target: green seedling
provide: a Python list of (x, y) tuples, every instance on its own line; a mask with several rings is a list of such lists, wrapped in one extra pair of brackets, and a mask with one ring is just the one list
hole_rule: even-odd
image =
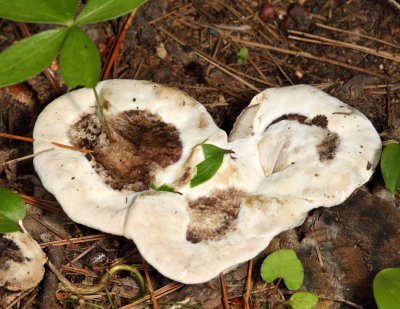
[(196, 175), (191, 179), (190, 183), (190, 187), (192, 188), (201, 184), (207, 181), (213, 177), (221, 166), (223, 162), (224, 155), (226, 154), (233, 153), (233, 151), (220, 148), (214, 145), (210, 144), (203, 144), (202, 147), (205, 159), (201, 162), (195, 166)]
[(387, 146), (383, 151), (380, 164), (382, 173), (387, 189), (392, 193), (393, 197), (400, 186), (400, 145), (396, 143), (392, 143)]
[(171, 192), (175, 193), (176, 191), (171, 187), (166, 184), (161, 185), (160, 187), (156, 187), (154, 184), (153, 182), (150, 187), (152, 187), (150, 188), (156, 191), (162, 191)]
[(400, 268), (387, 268), (379, 272), (375, 277), (373, 281), (373, 287), (374, 295), (377, 305), (379, 309), (400, 309)]
[(237, 55), (237, 63), (247, 63), (248, 61), (248, 49), (246, 47), (242, 47), (236, 55)]
[(18, 194), (14, 193), (10, 190), (4, 188), (0, 188), (0, 233), (4, 233), (15, 232), (20, 229), (17, 222), (21, 220), (25, 217), (26, 211), (25, 202)]
[[(286, 249), (281, 249), (270, 254), (263, 262), (261, 268), (261, 277), (267, 282), (272, 282), (278, 279), (277, 287), (282, 279), (289, 290), (296, 290), (300, 288), (303, 282), (304, 274), (304, 270), (301, 262), (297, 257), (295, 251)], [(295, 309), (310, 309), (316, 306), (318, 302), (318, 297), (310, 293), (302, 292), (297, 292), (292, 295), (290, 299), (273, 308), (275, 309), (287, 304), (291, 306)]]
[(68, 87), (82, 86), (93, 89), (96, 96), (100, 119), (110, 141), (112, 141), (111, 134), (103, 114), (101, 105), (96, 92), (95, 87), (99, 79), (101, 68), (101, 58), (97, 48), (85, 32), (80, 29), (81, 25), (99, 22), (115, 18), (128, 13), (142, 4), (146, 0), (90, 0), (77, 15), (79, 0), (52, 0), (42, 1), (20, 0), (11, 1), (5, 0), (0, 0), (0, 17), (14, 21), (34, 23), (48, 23), (62, 25), (60, 27), (42, 32), (22, 40), (0, 53), (0, 87), (16, 84), (34, 76), (42, 71), (60, 54), (60, 73)]

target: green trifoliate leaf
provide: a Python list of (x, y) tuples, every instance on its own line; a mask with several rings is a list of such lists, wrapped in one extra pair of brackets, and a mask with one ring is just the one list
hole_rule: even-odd
[(246, 47), (242, 47), (236, 55), (237, 55), (237, 63), (247, 63), (248, 61), (247, 56), (248, 58), (248, 49)]
[(315, 295), (310, 293), (304, 292), (295, 292), (290, 298), (287, 302), (290, 305), (295, 309), (311, 309), (315, 307), (317, 305), (318, 301), (318, 297)]
[(0, 215), (0, 233), (6, 233), (15, 232), (19, 230), (19, 228), (17, 224), (13, 221), (5, 217)]
[(69, 24), (73, 22), (79, 0), (0, 0), (0, 17), (11, 20), (23, 22), (40, 23), (46, 23)]
[(205, 160), (201, 162), (195, 166), (196, 174), (190, 181), (190, 187), (192, 188), (201, 184), (207, 181), (213, 177), (216, 173), (222, 164), (224, 155), (228, 153), (232, 153), (233, 151), (220, 148), (216, 146), (209, 144), (203, 144), (202, 149), (204, 154)]
[(14, 222), (21, 220), (25, 217), (26, 211), (25, 202), (18, 194), (14, 193), (10, 190), (4, 188), (0, 188), (0, 213), (2, 217), (10, 220)]
[(379, 309), (391, 309), (400, 308), (400, 268), (388, 268), (379, 272), (375, 277), (373, 283), (374, 296)]
[(391, 192), (394, 197), (396, 191), (400, 186), (400, 145), (396, 143), (392, 143), (387, 146), (383, 151), (381, 159), (381, 168), (386, 187)]
[(147, 0), (89, 0), (76, 19), (76, 24), (80, 25), (85, 24), (94, 23), (111, 19), (113, 19), (126, 14), (132, 11), (138, 7)]
[(101, 61), (99, 51), (88, 36), (82, 30), (75, 26), (69, 29), (70, 30), (64, 44), (60, 58), (60, 72), (66, 84), (70, 87), (83, 86), (89, 88), (94, 88), (97, 83), (98, 82), (101, 68)]
[(156, 191), (162, 191), (171, 192), (175, 192), (174, 188), (171, 187), (166, 184), (161, 185), (160, 187), (156, 187), (154, 184), (153, 182), (150, 187), (152, 187), (150, 188)]
[(44, 70), (54, 60), (62, 46), (64, 40), (67, 33), (67, 28), (59, 28), (57, 29), (45, 31), (30, 37), (22, 40), (0, 53), (0, 87), (18, 83), (34, 76)]
[(263, 262), (261, 268), (261, 275), (263, 279), (267, 282), (272, 282), (278, 278), (282, 277), (287, 288), (291, 290), (296, 290), (300, 288), (302, 284), (304, 275), (303, 267), (301, 261), (297, 257), (295, 251), (286, 249), (281, 249), (270, 254)]

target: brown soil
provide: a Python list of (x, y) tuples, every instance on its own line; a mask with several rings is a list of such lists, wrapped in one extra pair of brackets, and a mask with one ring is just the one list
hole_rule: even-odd
[[(400, 140), (400, 62), (386, 56), (400, 53), (400, 11), (389, 5), (390, 0), (297, 0), (269, 0), (277, 13), (263, 21), (258, 17), (266, 1), (230, 0), (209, 1), (149, 0), (137, 12), (127, 32), (110, 73), (104, 78), (121, 78), (149, 80), (182, 89), (205, 106), (219, 126), (229, 132), (236, 118), (257, 92), (268, 87), (303, 83), (316, 86), (364, 113), (371, 121), (385, 143)], [(249, 294), (250, 308), (258, 308), (267, 302), (276, 304), (282, 302), (282, 297), (273, 286), (262, 281), (259, 274), (260, 265), (266, 253), (281, 248), (294, 248), (305, 267), (305, 278), (302, 290), (316, 294), (321, 298), (317, 308), (331, 309), (360, 308), (376, 308), (372, 291), (372, 279), (382, 268), (399, 267), (400, 221), (398, 196), (394, 200), (385, 188), (379, 168), (370, 182), (343, 204), (329, 209), (323, 208), (313, 211), (302, 226), (275, 237), (267, 250), (254, 260)], [(110, 236), (74, 223), (61, 215), (59, 206), (52, 196), (43, 189), (34, 172), (30, 160), (6, 166), (0, 165), (1, 183), (31, 197), (24, 225), (51, 257), (61, 261), (63, 272), (70, 282), (92, 284), (114, 263), (126, 263), (136, 266), (142, 271), (142, 263), (133, 243), (125, 238)], [(0, 132), (30, 136), (37, 113), (65, 90), (58, 69), (58, 63), (54, 62), (49, 69), (58, 86), (57, 88), (42, 73), (20, 85), (0, 89)], [(15, 301), (9, 308), (41, 308), (43, 291), (53, 299), (46, 308), (77, 308), (79, 298), (68, 293), (56, 292), (59, 286), (47, 282), (25, 293), (11, 293), (0, 288), (0, 309)], [(210, 308), (223, 308), (221, 283), (217, 277), (210, 285), (177, 286), (177, 290), (161, 297), (159, 301), (184, 302)], [(127, 17), (82, 27), (98, 47), (104, 64)], [(243, 308), (249, 264), (245, 263), (224, 276), (230, 308)], [(123, 273), (114, 276), (115, 281), (108, 284), (111, 297), (118, 307), (126, 306), (139, 288), (133, 277)], [(0, 163), (33, 153), (30, 143), (0, 138)], [(0, 19), (0, 51), (23, 38), (20, 24)], [(152, 284), (155, 291), (172, 283), (148, 265)], [(142, 146), (118, 132), (127, 147), (153, 152), (152, 140)], [(89, 302), (106, 307), (111, 306), (104, 292), (85, 298)], [(180, 154), (171, 152), (166, 144), (161, 145), (166, 159), (156, 164), (171, 164)], [(249, 49), (248, 63), (238, 63), (236, 54), (243, 45)], [(55, 26), (28, 24), (27, 28), (33, 34)], [(148, 187), (151, 175), (139, 179), (140, 189)], [(76, 303), (56, 302), (53, 298), (74, 299)], [(292, 292), (280, 287), (283, 297), (288, 299)], [(61, 248), (55, 257), (50, 248)], [(97, 235), (96, 241), (81, 237)], [(64, 239), (73, 239), (64, 243), (54, 242)], [(126, 177), (115, 170), (116, 177)]]

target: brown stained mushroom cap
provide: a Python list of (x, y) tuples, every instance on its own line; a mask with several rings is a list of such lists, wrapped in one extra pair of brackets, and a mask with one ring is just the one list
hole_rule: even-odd
[(12, 291), (26, 290), (36, 286), (42, 279), (44, 275), (44, 265), (47, 259), (47, 257), (36, 242), (29, 234), (18, 232), (12, 233), (0, 234), (0, 286)]
[[(142, 195), (136, 200), (136, 206), (129, 211), (125, 227), (125, 234), (132, 238), (147, 261), (165, 276), (184, 283), (198, 283), (207, 281), (233, 266), (252, 258), (267, 247), (272, 238), (283, 231), (300, 225), (310, 210), (321, 206), (330, 207), (341, 203), (357, 188), (369, 179), (378, 163), (381, 151), (380, 138), (369, 120), (360, 112), (319, 90), (310, 86), (300, 85), (291, 87), (268, 89), (257, 95), (239, 117), (231, 134), (228, 147), (233, 150), (235, 159), (224, 158), (231, 166), (220, 174), (232, 172), (236, 174), (234, 183), (227, 184), (243, 191), (237, 216), (231, 219), (229, 228), (220, 233), (220, 237), (210, 237), (194, 243), (188, 239), (187, 231), (193, 220), (189, 201), (182, 196), (166, 193)], [(206, 229), (212, 229), (213, 220), (203, 220), (198, 223)], [(209, 217), (214, 212), (209, 210), (203, 215)], [(214, 207), (224, 207), (217, 201)]]
[[(95, 98), (92, 89), (81, 89), (67, 93), (49, 104), (39, 116), (33, 132), (35, 152), (54, 147), (53, 142), (95, 151), (89, 154), (58, 147), (54, 150), (42, 153), (34, 158), (34, 166), (45, 188), (55, 196), (65, 211), (74, 221), (105, 232), (122, 235), (127, 212), (137, 196), (150, 189), (151, 182), (158, 186), (165, 183), (174, 186), (177, 190), (192, 177), (193, 166), (187, 166), (187, 161), (192, 160), (201, 154), (199, 145), (208, 141), (215, 144), (227, 143), (226, 133), (218, 128), (204, 107), (189, 96), (180, 90), (145, 81), (121, 80), (110, 80), (98, 83), (97, 88), (107, 118), (111, 126), (116, 143), (108, 145), (95, 113)], [(124, 181), (129, 184), (123, 186)]]
[[(378, 162), (381, 149), (379, 136), (367, 118), (356, 110), (315, 88), (303, 85), (268, 89), (257, 95), (239, 117), (228, 140), (225, 133), (216, 126), (209, 115), (201, 105), (180, 91), (148, 82), (134, 81), (107, 81), (99, 84), (98, 89), (116, 140), (120, 140), (122, 152), (129, 154), (127, 161), (114, 147), (107, 144), (93, 117), (94, 104), (92, 92), (87, 89), (72, 92), (51, 103), (40, 116), (34, 130), (35, 152), (51, 147), (51, 141), (96, 150), (89, 158), (81, 153), (65, 149), (58, 149), (38, 155), (34, 160), (35, 167), (45, 187), (54, 194), (64, 209), (75, 221), (103, 231), (125, 236), (133, 240), (146, 260), (167, 277), (188, 284), (208, 281), (220, 273), (255, 256), (266, 247), (274, 236), (303, 222), (309, 210), (321, 206), (329, 207), (341, 203), (358, 187), (369, 180)], [(205, 143), (212, 144), (221, 148), (233, 150), (233, 154), (225, 156), (221, 167), (210, 180), (194, 188), (189, 187), (195, 166), (205, 159), (200, 146)], [(173, 187), (180, 194), (148, 190), (150, 180), (157, 186), (165, 184)], [(123, 163), (123, 170), (114, 168), (120, 159)]]

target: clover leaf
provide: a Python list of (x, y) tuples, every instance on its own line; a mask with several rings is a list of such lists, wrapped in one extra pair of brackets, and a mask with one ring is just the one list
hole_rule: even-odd
[(318, 301), (318, 297), (315, 295), (310, 293), (304, 292), (295, 292), (290, 298), (287, 302), (287, 303), (295, 309), (311, 309), (313, 308), (317, 305)]
[(303, 267), (301, 261), (297, 257), (295, 251), (287, 249), (281, 249), (270, 254), (263, 262), (261, 268), (261, 275), (263, 279), (267, 282), (272, 282), (278, 278), (283, 278), (285, 284), (287, 288), (291, 290), (295, 290), (301, 287), (303, 281), (304, 273)]

